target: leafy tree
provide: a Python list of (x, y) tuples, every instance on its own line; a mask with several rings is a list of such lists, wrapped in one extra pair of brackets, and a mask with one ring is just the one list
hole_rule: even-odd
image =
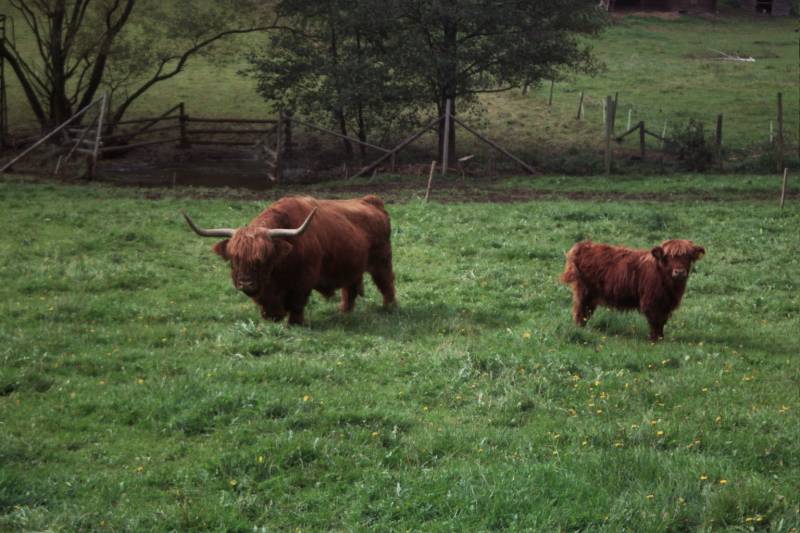
[[(262, 53), (249, 55), (251, 67), (247, 72), (257, 78), (259, 92), (273, 104), (307, 114), (332, 124), (343, 136), (354, 134), (362, 141), (367, 141), (371, 133), (383, 133), (400, 124), (416, 123), (421, 88), (418, 80), (396, 76), (385, 48), (385, 34), (391, 30), (390, 20), (375, 16), (385, 7), (382, 0), (283, 0), (278, 7), (278, 13), (297, 31), (276, 33), (271, 38), (269, 47)], [(352, 143), (343, 139), (343, 147), (348, 158), (353, 155)]]
[[(443, 115), (448, 98), (462, 111), (475, 104), (480, 93), (504, 91), (556, 77), (569, 70), (591, 72), (598, 67), (583, 37), (596, 35), (605, 24), (607, 15), (598, 6), (596, 0), (403, 0), (327, 0), (279, 0), (278, 11), (287, 15), (290, 25), (308, 33), (307, 41), (297, 36), (275, 36), (268, 56), (253, 62), (260, 79), (260, 92), (269, 100), (324, 110), (336, 117), (342, 129), (353, 106), (366, 106), (375, 114), (386, 114), (387, 110), (408, 105), (419, 107), (422, 102)], [(455, 128), (450, 127), (451, 157), (455, 152)], [(440, 151), (443, 143), (444, 125), (442, 121), (439, 131)]]
[(178, 0), (163, 2), (156, 0), (8, 0), (19, 28), (22, 22), (33, 37), (34, 45), (31, 50), (19, 48), (7, 39), (0, 48), (0, 52), (18, 78), (30, 107), (43, 129), (57, 125), (94, 100), (101, 91), (109, 91), (115, 104), (111, 117), (112, 122), (120, 120), (133, 102), (153, 86), (180, 73), (191, 57), (208, 50), (223, 37), (275, 28), (277, 21), (269, 4), (255, 0), (208, 0), (201, 2)]
[[(590, 49), (580, 36), (595, 36), (606, 23), (606, 15), (598, 7), (597, 0), (561, 0), (557, 2), (546, 0), (393, 0), (397, 27), (395, 48), (400, 71), (424, 80), (428, 88), (428, 97), (440, 115), (444, 113), (446, 100), (452, 100), (454, 107), (466, 107), (475, 102), (478, 94), (504, 91), (538, 83), (544, 79), (552, 79), (565, 70), (592, 72), (598, 68)], [(455, 128), (450, 127), (450, 157), (455, 156)], [(439, 128), (440, 154), (444, 135), (444, 121)]]

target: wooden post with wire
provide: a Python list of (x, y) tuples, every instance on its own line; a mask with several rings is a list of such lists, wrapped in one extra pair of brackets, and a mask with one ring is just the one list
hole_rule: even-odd
[(449, 97), (446, 101), (444, 120), (444, 132), (443, 145), (441, 169), (441, 175), (444, 176), (448, 173), (449, 157), (449, 151), (450, 147), (449, 143), (450, 139), (449, 138), (452, 125), (451, 111), (452, 101)]
[(787, 186), (788, 172), (788, 168), (784, 168), (783, 178), (782, 185), (780, 200), (780, 209), (783, 209), (785, 198)]
[(646, 145), (645, 140), (645, 125), (644, 121), (639, 121), (639, 133), (640, 155), (641, 159), (644, 160), (646, 154), (645, 149)]
[(188, 118), (185, 112), (185, 106), (182, 101), (179, 105), (179, 115), (180, 137), (179, 148), (189, 148), (190, 144), (188, 140), (187, 129), (187, 120)]
[(722, 144), (723, 120), (723, 115), (719, 114), (717, 118), (715, 136), (715, 154), (720, 171), (724, 170), (723, 169)]
[(107, 103), (107, 93), (104, 93), (100, 99), (98, 115), (95, 126), (95, 138), (93, 148), (87, 159), (88, 166), (86, 176), (89, 179), (93, 179), (96, 177), (96, 173), (98, 157), (102, 143), (102, 136), (103, 126)]
[(430, 168), (425, 197), (424, 196), (424, 201), (426, 204), (429, 200), (430, 193), (432, 185), (432, 182), (436, 167), (437, 162), (435, 159), (431, 164)]
[(613, 130), (614, 101), (610, 95), (606, 97), (605, 116), (605, 173), (607, 177), (611, 171), (612, 149), (611, 141)]
[[(0, 54), (0, 148), (6, 146), (6, 141), (8, 133), (8, 109), (6, 92), (5, 71), (5, 63), (4, 56)], [(6, 33), (5, 28), (7, 16), (4, 14), (0, 14), (0, 48), (5, 48)]]
[(783, 114), (782, 93), (777, 93), (777, 117), (776, 126), (777, 170), (779, 174), (784, 167), (784, 145), (783, 122)]
[(283, 138), (285, 131), (284, 121), (285, 117), (283, 109), (279, 109), (276, 127), (275, 131), (276, 135), (275, 146), (275, 157), (274, 166), (273, 181), (280, 182), (282, 179), (284, 147), (284, 138)]
[(580, 94), (578, 105), (577, 115), (576, 116), (576, 120), (581, 120), (583, 113), (582, 114), (583, 109), (584, 91), (581, 91)]
[(615, 94), (613, 102), (613, 110), (611, 124), (612, 122), (612, 135), (615, 128), (616, 115), (617, 109), (619, 92), (615, 92)]

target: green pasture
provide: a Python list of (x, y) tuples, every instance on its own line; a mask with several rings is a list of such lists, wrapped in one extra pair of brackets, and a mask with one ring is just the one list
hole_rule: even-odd
[[(269, 201), (294, 190), (278, 189), (257, 200), (193, 189), (149, 190), (51, 184), (20, 179), (0, 181), (0, 484), (0, 529), (21, 531), (368, 530), (796, 531), (800, 524), (799, 288), (800, 212), (795, 189), (784, 210), (778, 210), (774, 177), (684, 176), (659, 186), (658, 178), (627, 178), (600, 186), (630, 197), (573, 200), (568, 194), (592, 188), (577, 178), (545, 178), (537, 185), (553, 194), (544, 200), (515, 203), (421, 203), (418, 190), (386, 194), (392, 221), (399, 307), (385, 313), (371, 283), (351, 316), (340, 316), (334, 303), (312, 296), (305, 328), (262, 322), (254, 305), (231, 287), (227, 266), (209, 250), (214, 241), (194, 236), (178, 214), (185, 208), (204, 226), (244, 224)], [(651, 344), (642, 316), (599, 310), (585, 330), (570, 323), (570, 290), (557, 282), (566, 249), (582, 238), (646, 247), (672, 237), (691, 238), (708, 250), (692, 275), (684, 302), (667, 325), (665, 342)], [(499, 191), (534, 187), (529, 181), (496, 187)], [(637, 198), (640, 191), (659, 193), (651, 198)], [(709, 198), (690, 191), (715, 191)]]
[[(776, 93), (784, 92), (785, 138), (796, 154), (800, 111), (798, 96), (798, 42), (795, 17), (748, 17), (733, 9), (718, 17), (682, 16), (671, 20), (652, 17), (618, 17), (603, 35), (592, 42), (599, 59), (607, 66), (597, 77), (572, 76), (555, 84), (553, 107), (547, 105), (550, 86), (547, 81), (524, 96), (518, 91), (487, 95), (481, 100), (486, 111), (483, 121), (469, 120), (488, 135), (547, 168), (583, 168), (570, 160), (570, 149), (582, 151), (600, 151), (603, 141), (602, 102), (607, 95), (619, 94), (617, 133), (624, 132), (630, 110), (632, 124), (644, 119), (650, 130), (661, 134), (666, 120), (668, 133), (691, 118), (702, 120), (711, 135), (718, 114), (724, 114), (723, 143), (729, 150), (763, 148), (769, 138), (769, 122), (776, 118)], [(183, 101), (190, 116), (273, 118), (273, 110), (256, 94), (254, 81), (237, 74), (245, 66), (244, 53), (259, 43), (259, 37), (251, 35), (228, 42), (211, 56), (192, 59), (183, 73), (143, 95), (131, 109), (132, 116), (155, 116)], [(13, 74), (7, 71), (11, 129), (36, 130), (31, 113)], [(484, 155), (485, 149), (463, 132), (459, 153), (475, 152)], [(25, 48), (33, 45), (20, 20), (16, 23), (16, 39)], [(756, 59), (754, 63), (723, 60), (718, 52)], [(575, 120), (580, 91), (585, 91), (583, 121)], [(620, 152), (637, 151), (634, 135), (620, 147)], [(661, 146), (648, 137), (651, 150)]]

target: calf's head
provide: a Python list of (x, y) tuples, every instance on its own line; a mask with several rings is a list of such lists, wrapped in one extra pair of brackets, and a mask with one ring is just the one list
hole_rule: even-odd
[(226, 237), (213, 246), (213, 251), (230, 262), (232, 279), (234, 287), (251, 297), (257, 295), (264, 286), (275, 265), (291, 252), (293, 246), (288, 240), (304, 233), (316, 211), (315, 207), (298, 229), (270, 228), (255, 226), (246, 226), (236, 229), (225, 228), (207, 229), (199, 227), (184, 211), (183, 215), (190, 226), (198, 235), (208, 237)]
[(650, 252), (656, 260), (662, 272), (670, 278), (676, 281), (685, 281), (688, 277), (694, 262), (700, 259), (705, 253), (705, 249), (701, 246), (696, 246), (692, 241), (686, 240), (668, 240), (653, 248)]

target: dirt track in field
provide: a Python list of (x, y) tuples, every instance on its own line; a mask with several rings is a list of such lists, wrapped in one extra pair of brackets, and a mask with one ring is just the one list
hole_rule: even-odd
[[(565, 191), (536, 190), (534, 177), (530, 188), (510, 188), (505, 186), (502, 178), (477, 178), (469, 177), (462, 180), (449, 178), (443, 183), (434, 183), (430, 195), (430, 201), (440, 203), (467, 203), (471, 202), (512, 203), (528, 202), (538, 200), (550, 200), (567, 199), (577, 201), (637, 201), (666, 202), (687, 201), (691, 202), (714, 201), (766, 201), (778, 199), (778, 191), (756, 191), (719, 193), (698, 191), (674, 192)], [(258, 189), (234, 186), (197, 189), (191, 186), (177, 186), (166, 191), (161, 187), (143, 190), (143, 195), (149, 199), (156, 200), (167, 195), (194, 198), (227, 198), (243, 200), (263, 200), (267, 192), (271, 198), (276, 191), (280, 194), (308, 194), (319, 197), (339, 198), (356, 197), (368, 194), (377, 194), (389, 203), (403, 203), (424, 198), (428, 178), (400, 177), (390, 181), (383, 178), (374, 182), (344, 183), (340, 181), (333, 183), (285, 185), (278, 187), (262, 187)], [(787, 193), (787, 198), (800, 200), (800, 193)], [(127, 183), (124, 186), (140, 186), (143, 184)]]

